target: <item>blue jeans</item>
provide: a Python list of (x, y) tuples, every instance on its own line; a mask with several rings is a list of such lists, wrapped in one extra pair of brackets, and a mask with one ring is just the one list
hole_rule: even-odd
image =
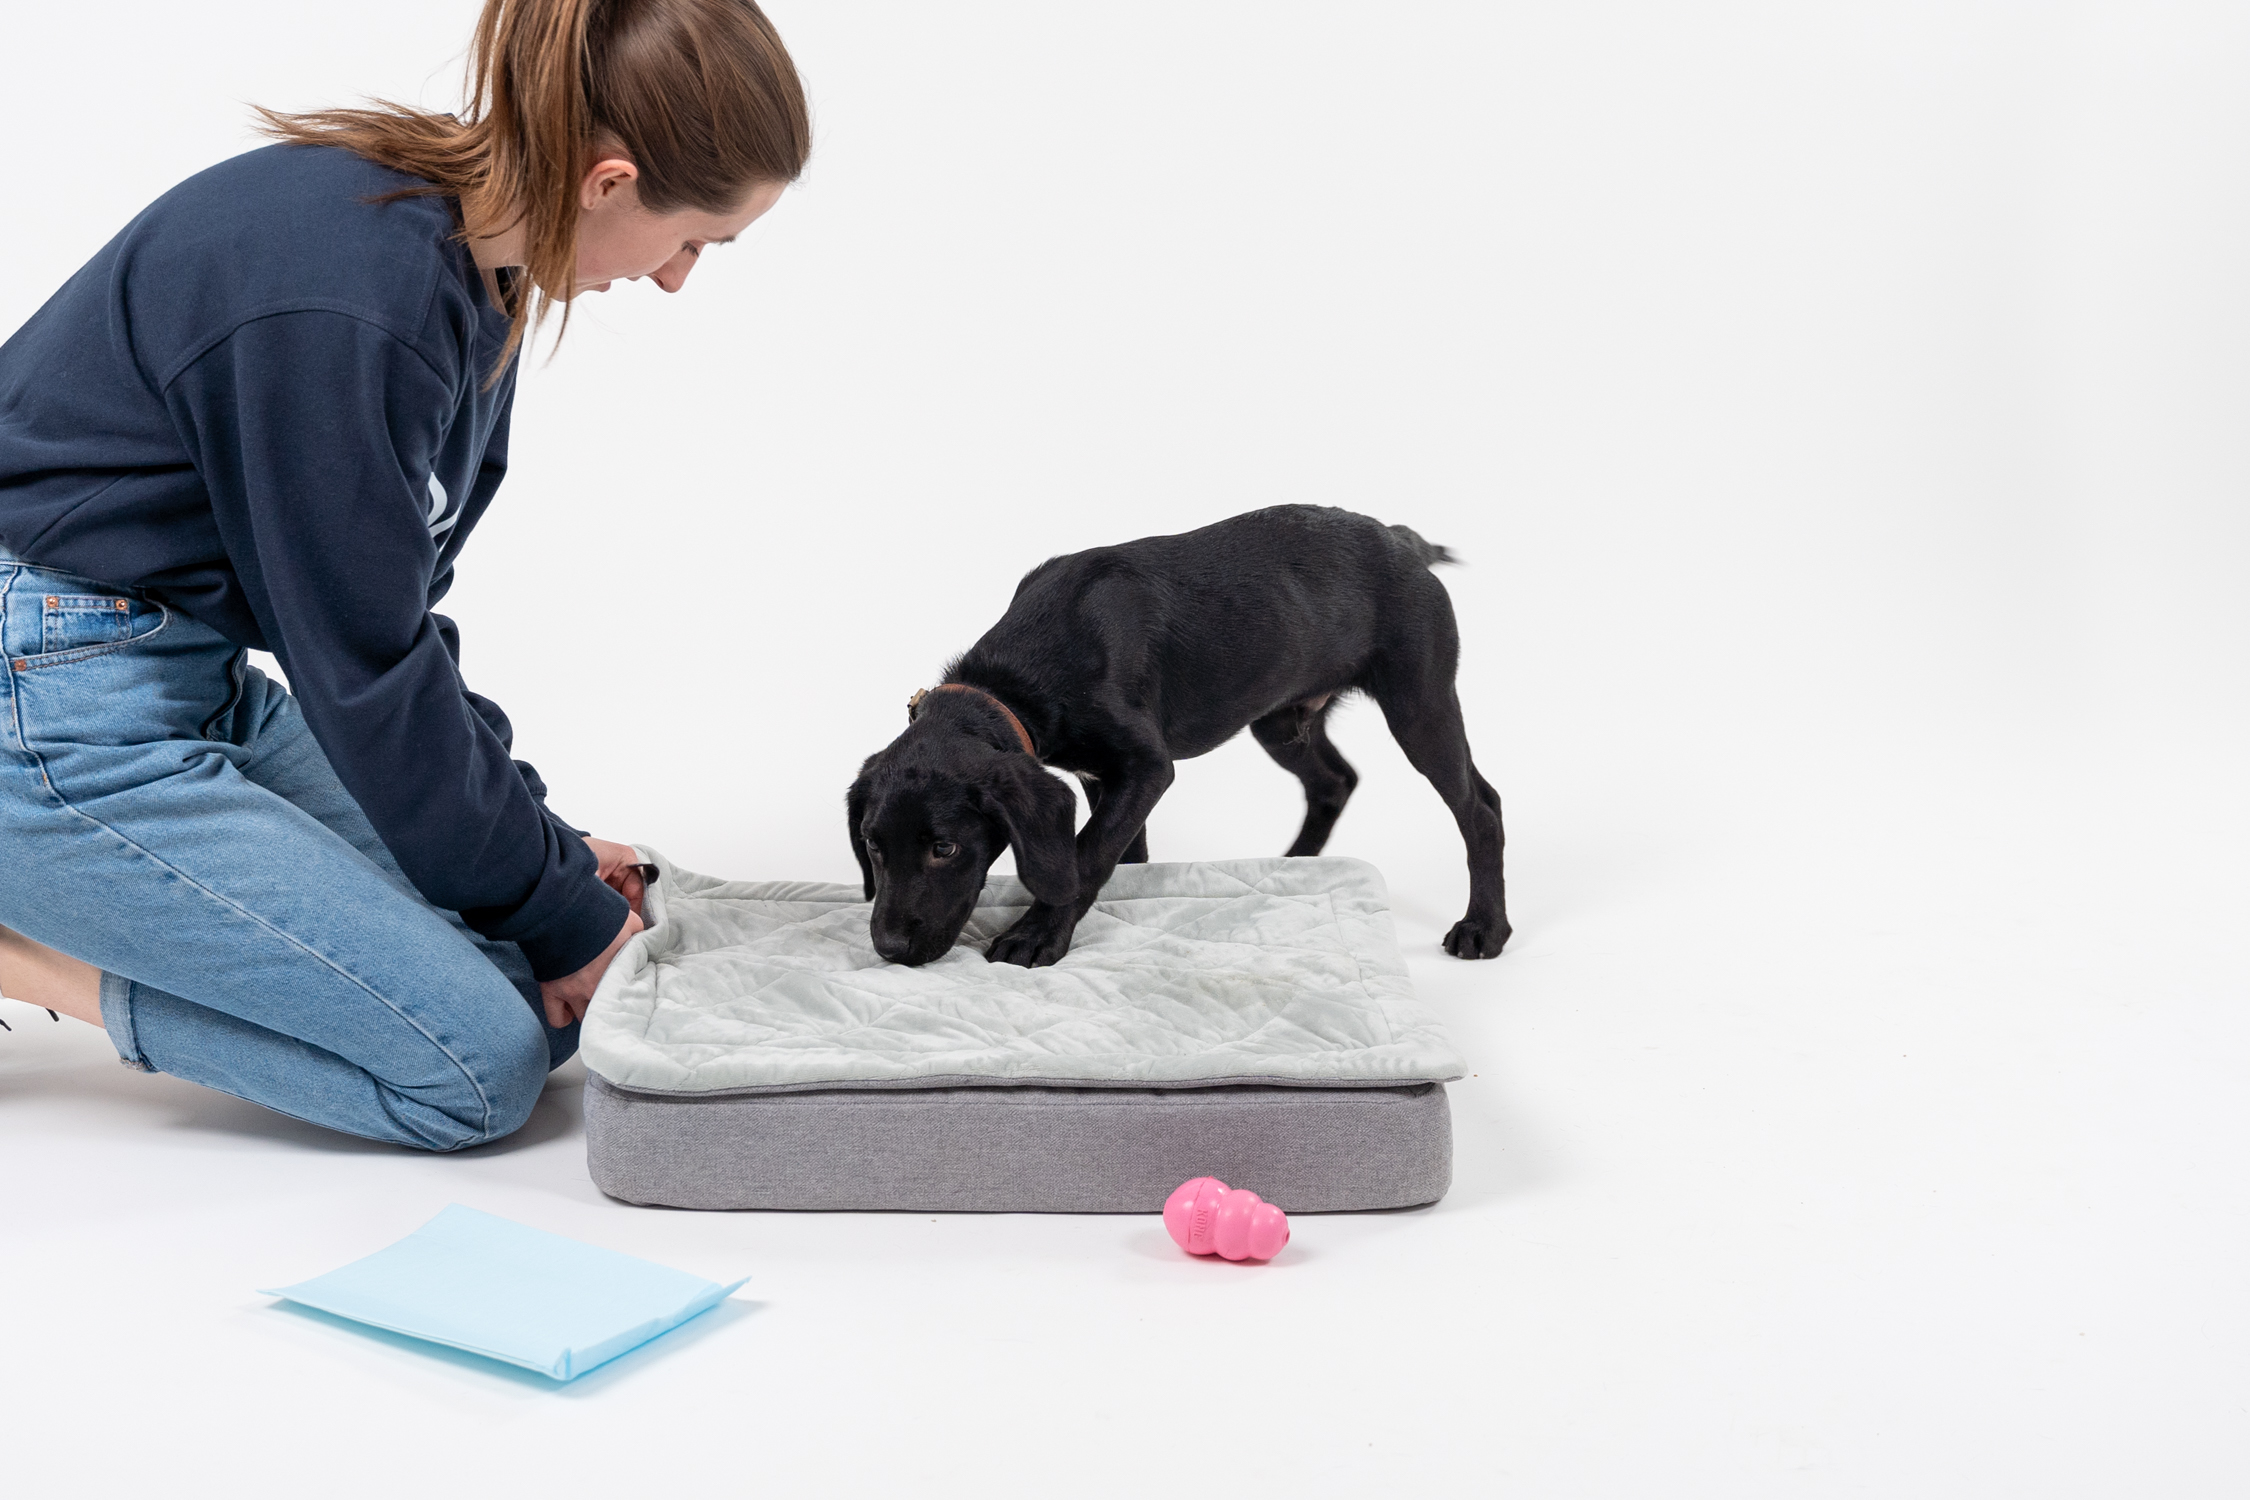
[(102, 1019), (126, 1065), (175, 1075), (343, 1132), (440, 1151), (505, 1137), (527, 1119), (550, 1069), (575, 1051), (578, 1028), (547, 1028), (528, 963), (513, 945), (486, 940), (417, 894), (336, 776), (293, 699), (215, 631), (136, 592), (37, 567), (0, 552), (0, 924), (101, 969)]

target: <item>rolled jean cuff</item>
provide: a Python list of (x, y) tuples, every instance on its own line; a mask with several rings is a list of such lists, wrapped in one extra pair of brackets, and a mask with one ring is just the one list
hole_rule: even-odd
[(100, 979), (100, 1004), (104, 1027), (123, 1065), (144, 1072), (156, 1071), (139, 1049), (133, 1021), (131, 1002), (132, 982), (105, 970)]

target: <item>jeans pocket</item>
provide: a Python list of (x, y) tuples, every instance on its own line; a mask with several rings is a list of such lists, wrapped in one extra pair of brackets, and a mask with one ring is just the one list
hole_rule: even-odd
[(120, 643), (131, 637), (131, 601), (123, 596), (107, 595), (50, 594), (42, 597), (40, 654), (51, 654)]
[(108, 654), (152, 636), (170, 622), (170, 612), (162, 605), (117, 594), (87, 595), (53, 594), (40, 596), (40, 652), (8, 662), (18, 672), (62, 665)]

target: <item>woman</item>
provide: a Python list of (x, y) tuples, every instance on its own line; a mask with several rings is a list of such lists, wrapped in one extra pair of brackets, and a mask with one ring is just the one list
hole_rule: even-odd
[[(809, 153), (807, 107), (787, 52), (752, 0), (487, 0), (470, 53), (470, 110), (459, 118), (390, 106), (263, 118), (282, 143), (220, 164), (157, 199), (0, 349), (0, 992), (106, 1028), (128, 1066), (171, 1073), (345, 1132), (441, 1151), (506, 1136), (525, 1120), (612, 957), (640, 925), (633, 851), (577, 832), (552, 812), (499, 707), (465, 687), (453, 624), (432, 611), (503, 475), (517, 352), (552, 304), (644, 276), (677, 293), (705, 247), (730, 240), (771, 207)], [(246, 664), (246, 649), (271, 650), (288, 672), (289, 693)]]

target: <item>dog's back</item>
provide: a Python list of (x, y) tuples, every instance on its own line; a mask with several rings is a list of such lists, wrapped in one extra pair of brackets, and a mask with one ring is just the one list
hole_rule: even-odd
[(1450, 605), (1429, 567), (1454, 559), (1410, 529), (1337, 508), (1285, 504), (1247, 513), (1187, 532), (1145, 538), (1050, 559), (1024, 576), (1006, 613), (954, 666), (953, 671), (1016, 678), (1053, 692), (1066, 681), (1105, 682), (1161, 714), (1175, 756), (1202, 755), (1266, 711), (1355, 687), (1385, 651), (1443, 657), (1449, 673), (1455, 649)]
[(1026, 574), (1016, 591), (1019, 603), (1031, 594), (1082, 593), (1089, 583), (1104, 576), (1136, 577), (1175, 587), (1193, 595), (1230, 595), (1263, 579), (1361, 592), (1402, 575), (1457, 561), (1446, 547), (1427, 541), (1407, 525), (1385, 525), (1365, 515), (1333, 507), (1289, 503), (1244, 513), (1187, 532), (1149, 537), (1051, 558)]

